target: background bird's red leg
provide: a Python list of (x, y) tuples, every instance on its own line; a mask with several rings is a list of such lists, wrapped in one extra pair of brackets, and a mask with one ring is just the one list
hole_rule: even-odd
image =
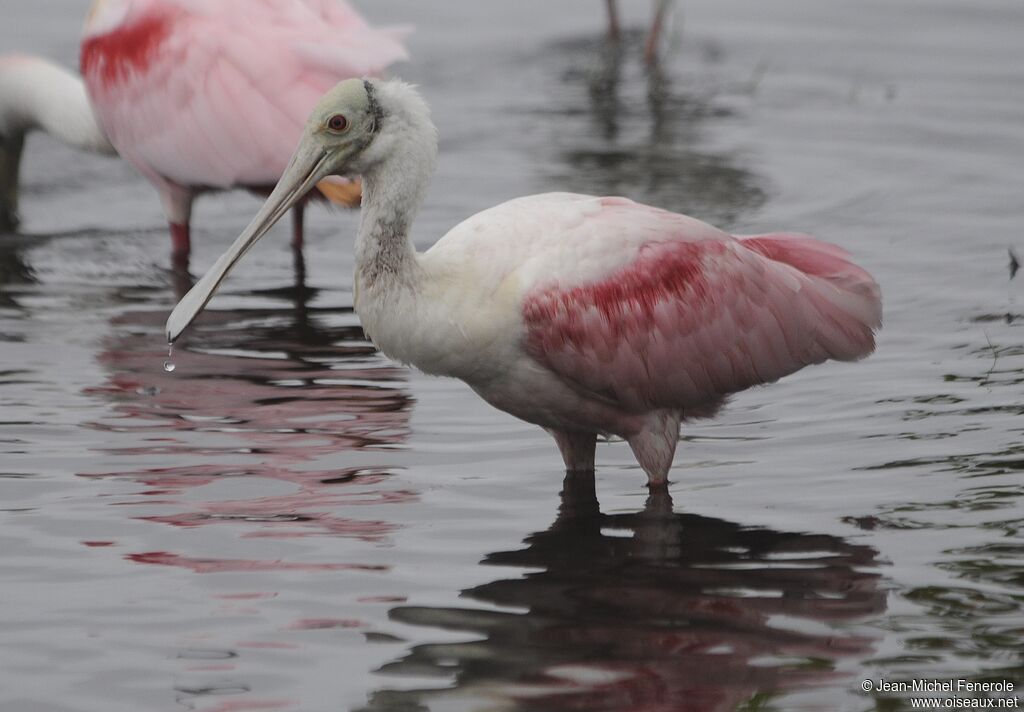
[(172, 244), (171, 259), (171, 266), (173, 272), (187, 276), (190, 257), (190, 227), (188, 223), (172, 223), (169, 224)]
[(649, 65), (653, 63), (657, 60), (657, 54), (658, 46), (663, 27), (672, 0), (657, 0), (654, 19), (649, 33), (645, 47), (645, 59)]
[(607, 0), (608, 13), (609, 19), (609, 37), (613, 40), (617, 40), (620, 38), (621, 32), (617, 9), (617, 0)]
[(187, 258), (190, 253), (191, 246), (190, 241), (190, 228), (189, 224), (173, 223), (169, 224), (172, 243), (172, 255), (176, 258), (182, 257)]

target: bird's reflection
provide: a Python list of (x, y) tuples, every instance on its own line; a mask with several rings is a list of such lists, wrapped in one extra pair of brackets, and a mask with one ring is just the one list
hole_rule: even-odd
[[(699, 218), (728, 228), (767, 199), (759, 177), (746, 167), (739, 152), (710, 148), (706, 134), (715, 123), (732, 118), (732, 110), (717, 99), (736, 90), (711, 77), (693, 78), (694, 68), (680, 69), (671, 57), (647, 64), (640, 61), (634, 48), (643, 43), (643, 32), (625, 32), (620, 42), (610, 42), (604, 37), (567, 40), (552, 46), (547, 64), (558, 64), (557, 70), (545, 74), (559, 79), (551, 88), (544, 112), (553, 111), (560, 120), (547, 122), (556, 161), (547, 163), (546, 177), (552, 188), (599, 195), (620, 195)], [(683, 63), (693, 62), (695, 58), (687, 56)]]
[(26, 240), (15, 235), (0, 235), (0, 307), (19, 308), (19, 305), (10, 287), (18, 287), (28, 284), (36, 283), (37, 279), (33, 270), (23, 254), (28, 246)]
[(482, 564), (525, 569), (530, 572), (469, 589), (462, 596), (479, 604), (463, 608), (397, 607), (390, 612), (395, 621), (467, 633), (468, 642), (419, 645), (380, 671), (407, 677), (439, 677), (438, 689), (386, 690), (374, 693), (365, 710), (439, 709), (459, 698), (488, 698), (496, 709), (563, 710), (731, 710), (752, 696), (828, 682), (836, 677), (834, 664), (844, 657), (863, 657), (873, 642), (843, 627), (884, 610), (887, 601), (876, 574), (867, 569), (877, 564), (875, 550), (831, 536), (780, 532), (689, 514), (674, 513), (668, 492), (652, 494), (641, 513), (601, 514), (595, 495), (593, 475), (568, 475), (558, 517), (549, 529), (526, 538), (524, 549), (488, 555)]
[[(161, 366), (168, 356), (161, 348), (166, 309), (125, 312), (117, 317), (99, 358), (110, 374), (105, 384), (90, 393), (115, 404), (109, 417), (90, 426), (113, 434), (115, 446), (106, 451), (118, 466), (83, 476), (128, 478), (146, 487), (123, 504), (139, 504), (141, 494), (172, 512), (137, 517), (184, 528), (236, 522), (248, 527), (245, 537), (283, 537), (335, 535), (377, 539), (393, 529), (392, 523), (342, 517), (337, 509), (354, 505), (405, 501), (417, 495), (391, 485), (389, 473), (365, 458), (352, 465), (354, 454), (369, 449), (387, 451), (406, 440), (412, 400), (404, 384), (404, 371), (385, 362), (361, 332), (351, 308), (311, 306), (318, 291), (305, 285), (303, 264), (297, 252), (295, 286), (233, 297), (241, 306), (208, 312), (173, 354), (174, 372), (166, 372)], [(189, 558), (160, 552), (160, 557), (144, 556), (132, 559), (146, 563), (189, 562)], [(205, 498), (202, 486), (233, 481), (230, 491), (239, 495), (226, 498), (223, 489)], [(238, 477), (251, 482), (263, 477), (285, 486), (245, 485)], [(286, 300), (287, 308), (266, 307), (267, 298)], [(213, 570), (205, 559), (202, 570)]]
[[(88, 228), (63, 232), (45, 233), (0, 233), (0, 307), (23, 308), (17, 297), (25, 286), (36, 284), (40, 281), (33, 266), (31, 253), (52, 244), (57, 245), (64, 254), (62, 259), (72, 265), (85, 254), (90, 254), (87, 260), (91, 263), (105, 242), (135, 239), (146, 233), (135, 231), (117, 232)], [(113, 265), (96, 263), (100, 270), (111, 270), (105, 277), (111, 282), (110, 286), (116, 292), (130, 290), (150, 280), (152, 266), (139, 264), (136, 272)], [(176, 299), (180, 299), (192, 286), (194, 279), (190, 273), (187, 257), (180, 258), (172, 256), (168, 269), (158, 268), (160, 272), (165, 272)], [(304, 265), (301, 271), (296, 267), (296, 289), (304, 277)], [(302, 260), (301, 252), (297, 251), (295, 260)]]

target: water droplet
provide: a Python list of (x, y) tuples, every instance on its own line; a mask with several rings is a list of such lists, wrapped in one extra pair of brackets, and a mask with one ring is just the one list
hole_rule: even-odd
[(163, 363), (163, 367), (166, 372), (173, 372), (176, 368), (176, 366), (171, 359), (173, 355), (173, 343), (168, 343), (168, 359)]
[(163, 367), (166, 372), (172, 372), (176, 369), (176, 365), (170, 361), (166, 361), (163, 363)]

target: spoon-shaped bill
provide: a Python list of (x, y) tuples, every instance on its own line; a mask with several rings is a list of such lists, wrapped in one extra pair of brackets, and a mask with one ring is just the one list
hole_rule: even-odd
[(204, 308), (228, 273), (248, 250), (299, 200), (315, 186), (326, 174), (327, 155), (319, 148), (301, 144), (275, 188), (255, 217), (230, 247), (180, 301), (167, 319), (166, 330), (168, 342), (173, 343)]

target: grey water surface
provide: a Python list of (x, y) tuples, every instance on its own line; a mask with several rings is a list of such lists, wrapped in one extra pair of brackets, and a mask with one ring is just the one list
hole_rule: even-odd
[[(738, 396), (718, 419), (686, 425), (668, 497), (648, 498), (643, 475), (622, 442), (601, 445), (596, 480), (564, 478), (554, 445), (542, 431), (491, 409), (459, 382), (428, 378), (387, 361), (364, 338), (351, 308), (352, 241), (358, 215), (312, 208), (304, 262), (291, 253), (284, 224), (252, 251), (174, 354), (175, 372), (164, 372), (163, 321), (189, 280), (169, 269), (169, 243), (155, 193), (121, 161), (79, 154), (38, 135), (27, 144), (20, 234), (0, 236), (0, 710), (15, 712), (430, 710), (909, 710), (907, 695), (861, 691), (863, 679), (1009, 681), (1024, 687), (1024, 284), (1010, 276), (1008, 250), (1024, 251), (1024, 10), (1019, 0), (685, 0), (660, 67), (648, 72), (640, 59), (648, 2), (623, 2), (629, 33), (617, 49), (605, 42), (603, 4), (597, 0), (378, 2), (360, 4), (374, 23), (413, 24), (412, 60), (396, 71), (422, 87), (441, 133), (440, 168), (414, 232), (423, 249), (466, 216), (510, 197), (555, 189), (621, 195), (701, 217), (737, 233), (798, 230), (844, 245), (884, 287), (885, 323), (875, 355), (859, 364), (827, 364)], [(85, 1), (3, 0), (0, 51), (34, 51), (73, 65)], [(202, 198), (196, 209), (193, 276), (205, 270), (254, 214), (258, 200), (238, 193)]]

